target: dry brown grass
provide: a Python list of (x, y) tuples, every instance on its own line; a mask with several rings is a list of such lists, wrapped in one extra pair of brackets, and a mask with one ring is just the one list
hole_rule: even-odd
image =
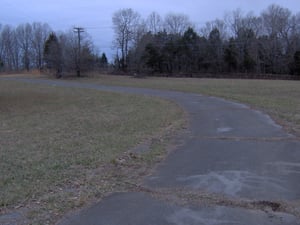
[(117, 76), (99, 75), (92, 78), (87, 78), (83, 81), (109, 85), (115, 85), (141, 87), (169, 90), (198, 93), (211, 96), (215, 96), (247, 104), (256, 109), (261, 110), (270, 115), (279, 123), (285, 127), (287, 131), (295, 134), (300, 138), (300, 81), (268, 80), (252, 80), (230, 79), (208, 79), (186, 78), (164, 78), (150, 77), (142, 79), (137, 79), (132, 77), (122, 76)]
[[(127, 95), (111, 94), (95, 91), (66, 88), (48, 87), (38, 85), (20, 84), (10, 81), (1, 81), (0, 86), (0, 138), (1, 204), (1, 210), (13, 207), (33, 207), (28, 213), (30, 222), (44, 224), (51, 223), (63, 213), (73, 208), (79, 207), (112, 191), (120, 191), (128, 189), (128, 183), (137, 181), (147, 173), (147, 166), (161, 156), (162, 148), (161, 138), (151, 139), (152, 152), (141, 157), (129, 154), (127, 150), (156, 133), (160, 133), (165, 127), (174, 126), (174, 121), (179, 121), (183, 114), (179, 109), (172, 104), (162, 100)], [(93, 78), (84, 78), (79, 81), (109, 85), (115, 85), (141, 87), (197, 93), (220, 97), (244, 103), (268, 113), (291, 132), (300, 136), (300, 81), (242, 80), (217, 79), (161, 78), (151, 78), (139, 79), (123, 76), (98, 76)]]
[(178, 127), (182, 120), (182, 111), (176, 105), (160, 99), (108, 93), (92, 90), (52, 87), (39, 85), (27, 84), (0, 80), (0, 174), (0, 205), (2, 213), (16, 208), (21, 209), (29, 209), (27, 215), (31, 224), (51, 224), (64, 213), (71, 209), (79, 207), (112, 191), (127, 189), (126, 181), (139, 182), (138, 178), (145, 174), (150, 164), (162, 153), (161, 144), (152, 143), (153, 153), (137, 157), (128, 154), (128, 150), (145, 140), (150, 140), (154, 136), (163, 134), (166, 128)]

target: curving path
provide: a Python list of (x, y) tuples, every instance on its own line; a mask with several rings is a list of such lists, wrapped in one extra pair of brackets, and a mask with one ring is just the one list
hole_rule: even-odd
[[(152, 175), (144, 180), (145, 191), (140, 191), (129, 193), (119, 193), (113, 194), (97, 204), (78, 213), (67, 216), (57, 224), (62, 225), (121, 225), (169, 225), (186, 225), (201, 224), (205, 225), (230, 224), (273, 224), (300, 224), (300, 218), (295, 216), (300, 214), (299, 202), (300, 198), (300, 142), (296, 138), (282, 130), (280, 126), (276, 125), (269, 116), (253, 110), (244, 105), (235, 103), (218, 98), (186, 93), (126, 87), (117, 87), (52, 80), (41, 80), (22, 78), (4, 78), (26, 82), (68, 87), (93, 89), (116, 92), (156, 96), (174, 101), (186, 110), (189, 115), (190, 126), (187, 132), (181, 137), (182, 143), (160, 164)], [(186, 197), (185, 202), (176, 204), (169, 200), (173, 195)], [(160, 195), (158, 190), (164, 190)], [(155, 190), (152, 194), (150, 190)]]

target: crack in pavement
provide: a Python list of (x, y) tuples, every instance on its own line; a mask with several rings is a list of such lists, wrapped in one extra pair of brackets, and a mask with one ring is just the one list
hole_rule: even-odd
[(172, 203), (181, 206), (195, 205), (200, 206), (223, 206), (235, 208), (241, 208), (251, 210), (259, 210), (269, 214), (276, 212), (291, 214), (300, 219), (300, 202), (282, 201), (255, 200), (237, 198), (231, 198), (227, 196), (219, 194), (210, 193), (205, 191), (194, 190), (186, 188), (151, 188), (130, 183), (127, 183), (133, 187), (131, 191), (144, 193), (148, 194), (157, 199), (168, 203)]
[(216, 140), (241, 141), (247, 141), (266, 142), (274, 142), (289, 141), (293, 142), (294, 141), (300, 141), (300, 138), (296, 137), (250, 137), (232, 136), (194, 136), (190, 136), (189, 139), (208, 140)]

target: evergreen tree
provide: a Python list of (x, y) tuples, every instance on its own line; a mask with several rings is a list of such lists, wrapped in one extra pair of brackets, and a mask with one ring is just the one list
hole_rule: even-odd
[(217, 28), (215, 28), (210, 32), (208, 40), (207, 53), (208, 53), (207, 58), (210, 71), (211, 72), (221, 72), (221, 67), (223, 60), (223, 56), (222, 58), (223, 52), (222, 47), (223, 45), (221, 37), (220, 32)]
[(145, 53), (143, 57), (146, 65), (147, 66), (152, 69), (152, 72), (162, 72), (162, 66), (161, 68), (162, 63), (162, 59), (159, 52), (157, 48), (151, 44), (148, 44), (145, 49)]
[(300, 75), (300, 51), (296, 51), (294, 55), (295, 70), (295, 73), (298, 75)]
[(245, 69), (245, 71), (246, 73), (251, 72), (254, 70), (256, 64), (255, 60), (251, 57), (247, 49), (244, 49), (244, 53), (243, 66)]
[(193, 28), (188, 28), (188, 29), (183, 35), (179, 44), (181, 53), (180, 52), (181, 57), (181, 61), (183, 65), (185, 71), (183, 72), (195, 72), (198, 70), (198, 66), (200, 50), (199, 46), (200, 42), (200, 39), (198, 35), (194, 30)]
[(0, 57), (0, 71), (1, 71), (3, 67), (4, 69), (4, 63), (1, 59)]
[(237, 60), (237, 50), (235, 45), (234, 40), (235, 39), (231, 38), (228, 45), (225, 49), (224, 54), (224, 60), (227, 65), (227, 68), (228, 72), (232, 72), (236, 71), (238, 63)]
[(54, 70), (55, 72), (56, 77), (59, 78), (63, 75), (61, 75), (62, 71), (62, 51), (60, 45), (56, 36), (54, 33), (51, 33), (45, 43), (44, 48), (44, 58), (47, 68), (51, 70)]
[(106, 68), (108, 65), (108, 60), (105, 53), (103, 53), (100, 59), (100, 67), (102, 68)]

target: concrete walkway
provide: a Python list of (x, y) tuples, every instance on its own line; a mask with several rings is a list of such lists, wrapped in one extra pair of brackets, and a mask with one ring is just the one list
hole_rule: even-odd
[[(181, 138), (182, 144), (175, 149), (150, 177), (146, 178), (143, 185), (147, 191), (142, 191), (130, 193), (117, 193), (113, 194), (97, 204), (78, 213), (67, 216), (57, 224), (62, 225), (127, 225), (168, 225), (184, 225), (203, 224), (207, 225), (224, 224), (245, 224), (249, 225), (266, 224), (300, 224), (300, 218), (295, 216), (300, 214), (299, 202), (300, 198), (300, 143), (297, 139), (283, 131), (281, 127), (275, 124), (269, 116), (253, 110), (246, 106), (221, 99), (194, 94), (137, 88), (119, 87), (112, 87), (90, 84), (85, 84), (61, 81), (25, 79), (18, 78), (19, 81), (51, 85), (93, 89), (116, 92), (156, 96), (175, 101), (189, 113), (190, 123), (188, 131)], [(181, 196), (185, 201), (169, 200)]]

